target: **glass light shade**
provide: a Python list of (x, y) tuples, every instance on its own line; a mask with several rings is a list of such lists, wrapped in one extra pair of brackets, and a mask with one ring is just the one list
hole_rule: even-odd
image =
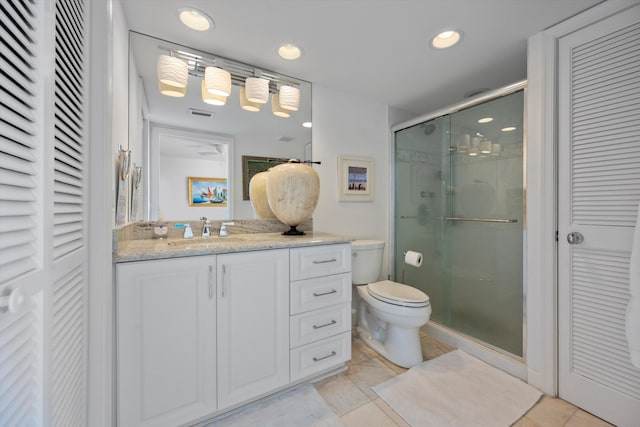
[(217, 67), (205, 67), (205, 83), (207, 91), (215, 95), (229, 96), (231, 91), (231, 74), (227, 71)]
[(167, 55), (161, 55), (158, 57), (157, 68), (158, 80), (162, 83), (180, 88), (186, 87), (188, 83), (188, 68), (186, 62), (178, 58)]
[(472, 156), (477, 156), (478, 154), (478, 148), (476, 147), (472, 147), (469, 151), (469, 155)]
[(248, 101), (246, 95), (246, 91), (245, 87), (241, 87), (240, 92), (240, 103), (243, 110), (254, 112), (259, 112), (260, 110), (260, 104)]
[(272, 110), (273, 114), (279, 117), (283, 117), (286, 118), (290, 117), (290, 113), (286, 110), (281, 107), (280, 100), (280, 95), (277, 93), (272, 95)]
[(501, 145), (498, 143), (493, 143), (492, 146), (491, 154), (495, 156), (497, 156), (501, 154)]
[(226, 104), (227, 97), (210, 93), (206, 88), (206, 84), (203, 79), (201, 85), (202, 100), (206, 103), (212, 105), (218, 106), (222, 106)]
[(469, 134), (462, 134), (460, 137), (458, 148), (458, 152), (462, 153), (466, 153), (469, 151), (470, 141), (471, 138)]
[(187, 87), (179, 87), (164, 83), (159, 80), (159, 91), (164, 95), (174, 97), (184, 97), (186, 93)]
[(480, 144), (480, 152), (484, 154), (490, 154), (492, 150), (492, 142), (488, 140), (483, 140)]
[(298, 111), (300, 103), (300, 91), (297, 87), (289, 86), (285, 85), (280, 88), (279, 95), (279, 106), (286, 110), (294, 111)]
[(268, 102), (269, 96), (269, 80), (261, 78), (255, 77), (248, 77), (245, 82), (246, 96), (248, 101), (260, 104), (264, 104)]

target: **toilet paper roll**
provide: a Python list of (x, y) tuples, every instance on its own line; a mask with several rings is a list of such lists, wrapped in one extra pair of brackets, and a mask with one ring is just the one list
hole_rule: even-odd
[(410, 265), (415, 267), (419, 267), (421, 266), (423, 261), (423, 257), (422, 253), (413, 251), (407, 251), (405, 255), (405, 257), (404, 262), (408, 265)]

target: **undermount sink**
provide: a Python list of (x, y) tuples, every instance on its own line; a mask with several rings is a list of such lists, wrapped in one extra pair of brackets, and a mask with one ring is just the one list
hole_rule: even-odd
[(228, 243), (241, 242), (245, 240), (245, 239), (238, 237), (211, 237), (209, 238), (190, 239), (178, 240), (174, 240), (167, 242), (167, 246), (178, 246), (205, 247), (211, 245), (223, 245)]

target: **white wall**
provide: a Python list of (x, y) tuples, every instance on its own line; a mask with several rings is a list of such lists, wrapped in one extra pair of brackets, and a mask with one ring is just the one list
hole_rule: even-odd
[(160, 156), (160, 177), (159, 212), (165, 219), (176, 220), (185, 220), (204, 216), (213, 220), (229, 219), (228, 207), (189, 207), (188, 202), (188, 177), (214, 177), (227, 178), (227, 168), (226, 161), (216, 161)]
[[(389, 112), (385, 104), (355, 96), (314, 84), (313, 89), (313, 160), (323, 162), (315, 167), (320, 177), (320, 196), (318, 206), (313, 215), (314, 230), (346, 235), (359, 239), (378, 239), (388, 242), (384, 251), (388, 250), (389, 222), (389, 137)], [(374, 184), (375, 191), (374, 200), (370, 202), (339, 202), (337, 197), (338, 155), (366, 156), (374, 158), (375, 179)], [(387, 270), (386, 255), (381, 277), (386, 278)]]

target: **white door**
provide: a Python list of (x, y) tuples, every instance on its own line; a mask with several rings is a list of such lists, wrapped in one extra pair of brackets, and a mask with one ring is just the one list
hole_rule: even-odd
[(0, 92), (0, 426), (27, 425), (84, 426), (87, 418), (87, 254), (86, 249), (87, 209), (85, 188), (87, 183), (86, 103), (87, 97), (87, 5), (81, 0), (51, 0), (45, 1), (3, 0), (0, 10), (1, 31)]
[(559, 391), (561, 397), (594, 414), (620, 426), (637, 426), (640, 419), (640, 370), (631, 365), (625, 334), (625, 314), (629, 296), (629, 267), (632, 233), (640, 200), (640, 5), (577, 31), (559, 40), (559, 263)]
[(245, 401), (288, 384), (289, 380), (289, 250), (283, 249), (218, 255), (218, 406), (220, 410), (240, 402)]
[(183, 424), (216, 412), (216, 339), (215, 256), (204, 256), (117, 264), (117, 378), (118, 426), (163, 426)]

